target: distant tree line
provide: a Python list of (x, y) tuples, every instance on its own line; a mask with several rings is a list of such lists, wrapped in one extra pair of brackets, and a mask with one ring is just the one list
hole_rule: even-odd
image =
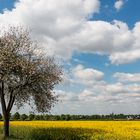
[[(40, 115), (32, 114), (26, 115), (28, 114), (19, 114), (19, 112), (17, 112), (13, 114), (10, 114), (10, 120), (13, 121), (21, 120), (24, 121), (41, 120), (60, 121), (58, 120), (62, 121), (77, 120), (135, 120), (140, 119), (140, 114), (135, 115), (129, 114), (130, 115), (120, 114), (114, 114), (114, 113), (107, 115), (72, 115), (68, 114), (64, 115), (66, 114), (58, 115), (50, 115), (46, 114)], [(3, 117), (1, 113), (0, 116), (0, 120), (3, 120)]]

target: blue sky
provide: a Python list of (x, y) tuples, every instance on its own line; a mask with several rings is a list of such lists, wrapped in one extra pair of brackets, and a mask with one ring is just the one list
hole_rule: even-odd
[[(42, 50), (50, 55), (54, 55), (62, 61), (64, 72), (64, 81), (60, 85), (56, 87), (55, 92), (60, 95), (61, 102), (52, 109), (52, 113), (59, 114), (63, 113), (72, 114), (108, 114), (113, 112), (116, 113), (140, 113), (139, 106), (140, 108), (140, 40), (140, 0), (134, 0), (77, 0), (73, 1), (65, 0), (59, 0), (62, 2), (58, 2), (54, 0), (48, 0), (48, 3), (44, 0), (36, 1), (38, 0), (22, 0), (18, 1), (6, 0), (0, 0), (0, 26), (6, 26), (10, 24), (15, 26), (18, 25), (22, 25), (26, 27), (30, 27), (32, 30), (32, 37), (40, 42), (42, 46)], [(26, 110), (22, 109), (23, 113)]]
[(14, 4), (16, 0), (0, 0), (0, 12), (2, 13), (4, 9), (7, 9), (12, 10), (14, 6)]
[[(101, 10), (100, 14), (96, 14), (93, 18), (94, 19), (95, 17), (95, 20), (100, 20), (111, 21), (115, 19), (125, 22), (129, 25), (130, 28), (132, 28), (136, 22), (140, 20), (140, 18), (138, 14), (139, 13), (139, 9), (140, 1), (138, 0), (124, 0), (124, 5), (122, 9), (118, 12), (117, 13), (114, 7), (114, 4), (116, 0), (101, 0)], [(108, 7), (105, 6), (108, 5)]]

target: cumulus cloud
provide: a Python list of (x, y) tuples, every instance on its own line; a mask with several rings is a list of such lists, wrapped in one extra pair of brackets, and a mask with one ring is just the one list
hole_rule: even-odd
[[(32, 37), (38, 40), (42, 46), (43, 51), (51, 55), (55, 55), (65, 59), (69, 59), (72, 58), (73, 52), (84, 53), (89, 53), (109, 56), (109, 59), (112, 64), (123, 64), (133, 62), (140, 59), (140, 22), (137, 22), (132, 29), (129, 29), (128, 25), (121, 21), (113, 20), (112, 22), (108, 22), (99, 20), (94, 22), (94, 14), (100, 12), (100, 0), (77, 0), (73, 1), (63, 0), (55, 1), (57, 0), (48, 0), (46, 3), (46, 0), (20, 0), (16, 2), (15, 7), (11, 11), (7, 10), (0, 14), (0, 26), (2, 27), (10, 24), (17, 25), (22, 25), (28, 27), (32, 29)], [(90, 68), (85, 67), (82, 65), (78, 65), (74, 68), (73, 68), (71, 73), (67, 72), (64, 76), (64, 81), (63, 85), (65, 88), (61, 88), (61, 90), (56, 90), (56, 93), (60, 95), (60, 100), (67, 102), (69, 102), (69, 106), (79, 106), (79, 111), (83, 103), (83, 109), (85, 109), (85, 104), (87, 104), (87, 108), (94, 103), (107, 103), (110, 108), (110, 103), (120, 103), (136, 101), (140, 98), (140, 90), (138, 82), (140, 82), (139, 74), (121, 73), (115, 73), (112, 77), (117, 78), (117, 82), (113, 83), (110, 83), (104, 80), (104, 76), (105, 74), (101, 71), (90, 67)], [(124, 4), (124, 0), (117, 0), (115, 4), (116, 9), (120, 10)], [(69, 91), (66, 90), (66, 85), (72, 85)], [(88, 22), (89, 16), (93, 16), (93, 20)], [(78, 60), (73, 60), (78, 63), (82, 63)]]
[[(77, 65), (72, 71), (70, 75), (71, 75), (71, 80), (69, 81), (73, 86), (69, 91), (65, 90), (65, 88), (60, 90), (56, 90), (56, 93), (59, 95), (62, 102), (60, 105), (64, 104), (70, 108), (75, 108), (76, 111), (82, 112), (86, 112), (91, 113), (96, 112), (103, 113), (104, 111), (109, 113), (113, 112), (111, 111), (112, 109), (114, 113), (115, 110), (117, 114), (121, 110), (120, 107), (123, 106), (128, 107), (130, 103), (132, 105), (129, 109), (129, 111), (134, 112), (132, 111), (137, 110), (138, 103), (140, 98), (140, 88), (139, 84), (140, 80), (140, 74), (138, 73), (132, 73), (134, 74), (128, 73), (121, 73), (117, 72), (112, 75), (112, 79), (113, 78), (118, 80), (111, 83), (109, 82), (104, 80), (104, 76), (105, 74), (103, 72), (93, 68), (87, 67), (89, 68), (87, 68), (82, 65)], [(137, 104), (137, 106), (133, 108), (133, 103)], [(87, 105), (89, 112), (85, 110)], [(123, 113), (127, 112), (124, 108)], [(63, 112), (65, 110), (66, 112), (68, 111), (63, 108)], [(116, 106), (114, 110), (113, 110), (113, 106)], [(110, 108), (111, 110), (109, 110), (106, 107)], [(74, 113), (73, 109), (71, 112)], [(98, 108), (98, 110), (95, 109)], [(101, 107), (104, 106), (103, 108)]]
[(107, 97), (107, 100), (117, 98), (125, 101), (126, 100), (122, 98), (125, 96), (127, 96), (131, 97), (131, 96), (139, 94), (140, 96), (140, 88), (139, 84), (140, 80), (140, 74), (120, 73), (115, 73), (111, 76), (114, 78), (117, 78), (117, 81), (114, 83), (110, 83), (106, 81), (103, 79), (104, 75), (104, 73), (98, 70), (96, 70), (92, 68), (84, 68), (84, 66), (82, 65), (77, 65), (74, 69), (73, 67), (72, 77), (71, 81), (74, 86), (73, 88), (78, 87), (76, 86), (82, 85), (83, 87), (83, 89), (75, 92), (73, 91), (69, 94), (70, 93), (66, 94), (65, 92), (65, 96), (67, 96), (70, 101), (73, 95), (74, 97), (74, 98), (80, 101), (95, 100), (99, 100), (107, 101), (105, 100)]
[(71, 92), (66, 92), (62, 90), (57, 90), (55, 91), (58, 96), (59, 100), (59, 102), (71, 102), (78, 101), (79, 100), (77, 95), (75, 93)]
[[(102, 55), (108, 55), (110, 60), (112, 64), (123, 64), (133, 62), (139, 59), (140, 59), (140, 38), (138, 34), (139, 34), (140, 26), (139, 22), (135, 24), (134, 28), (131, 31), (128, 27), (126, 23), (119, 21), (115, 20), (111, 23), (103, 21), (86, 21), (83, 25), (81, 29), (73, 34), (60, 39), (57, 43), (58, 49), (56, 49), (56, 54), (58, 53), (62, 55), (62, 56), (71, 57), (74, 51), (86, 53), (90, 53)], [(64, 53), (65, 49), (69, 50), (65, 52)]]
[(122, 0), (117, 0), (114, 4), (114, 6), (118, 12), (123, 6), (124, 4), (124, 1)]
[[(140, 91), (140, 87), (139, 84), (134, 84), (118, 83), (110, 84), (106, 82), (104, 84), (98, 82), (93, 85), (87, 88), (87, 85), (82, 91), (74, 92), (65, 92), (63, 91), (59, 92), (60, 98), (62, 101), (61, 105), (65, 105), (69, 104), (69, 106), (68, 110), (70, 111), (70, 107), (71, 108), (75, 107), (75, 110), (79, 111), (81, 115), (82, 112), (87, 113), (98, 113), (96, 112), (103, 113), (111, 113), (112, 111), (118, 113), (121, 111), (121, 107), (122, 105), (125, 109), (124, 108), (123, 113), (128, 113), (131, 109), (131, 112), (133, 112), (139, 108)], [(126, 109), (131, 103), (131, 105), (128, 111)], [(134, 103), (138, 105), (134, 107), (133, 105)], [(63, 113), (64, 112), (67, 110), (63, 109)], [(116, 107), (114, 110), (114, 105), (116, 105)], [(87, 105), (88, 109), (86, 111), (86, 107)], [(108, 110), (109, 107), (112, 110)], [(75, 88), (77, 85), (76, 83)], [(95, 109), (98, 108), (98, 110)], [(73, 113), (73, 111), (70, 112)], [(99, 109), (102, 108), (101, 110)], [(103, 105), (103, 109), (102, 107)]]
[(123, 22), (115, 20), (113, 22), (97, 21), (88, 21), (88, 17), (92, 15), (94, 19), (94, 14), (99, 12), (100, 8), (100, 0), (78, 0), (74, 1), (60, 0), (62, 1), (48, 0), (46, 4), (46, 0), (31, 0), (29, 1), (25, 0), (21, 0), (15, 3), (15, 7), (11, 11), (5, 10), (3, 14), (0, 14), (0, 21), (1, 21), (0, 25), (9, 25), (9, 24), (26, 26), (32, 29), (32, 37), (38, 40), (41, 44), (44, 51), (51, 55), (55, 55), (61, 58), (68, 59), (72, 58), (73, 52), (78, 51), (76, 52), (92, 53), (97, 54), (108, 55), (110, 60), (112, 64), (122, 64), (132, 62), (140, 59), (139, 51), (140, 49), (140, 39), (139, 35), (140, 29), (140, 24), (138, 21), (132, 30), (129, 29), (127, 24)]
[(118, 81), (123, 82), (140, 82), (140, 73), (120, 73), (118, 72), (114, 74), (113, 77), (117, 78)]
[(61, 42), (61, 46), (63, 51), (66, 46), (72, 50), (75, 50), (79, 52), (90, 53), (94, 53), (98, 54), (109, 55), (109, 60), (110, 60), (112, 64), (123, 64), (133, 62), (139, 59), (140, 59), (140, 51), (139, 53), (140, 47), (140, 38), (138, 34), (139, 34), (140, 26), (139, 22), (135, 24), (134, 28), (131, 31), (128, 27), (127, 24), (120, 21), (115, 20), (111, 23), (110, 23), (102, 21), (87, 21), (84, 25), (83, 23), (83, 27), (79, 32), (67, 37), (63, 38), (59, 43)]
[(95, 81), (99, 81), (103, 79), (104, 73), (98, 70), (96, 70), (92, 68), (84, 68), (84, 66), (82, 65), (77, 65), (73, 70), (73, 71), (75, 78), (85, 81), (87, 81), (87, 82), (92, 80)]
[[(26, 26), (32, 29), (33, 33), (32, 35), (40, 42), (44, 45), (44, 50), (48, 51), (50, 53), (58, 55), (65, 58), (68, 57), (69, 59), (72, 55), (72, 49), (65, 44), (61, 40), (61, 39), (74, 34), (74, 33), (79, 31), (80, 28), (81, 30), (82, 25), (91, 14), (97, 13), (99, 12), (100, 4), (99, 0), (78, 0), (74, 1), (60, 0), (62, 1), (48, 0), (46, 4), (46, 0), (29, 0), (31, 1), (24, 0), (20, 0), (15, 4), (15, 8), (11, 11), (5, 10), (3, 14), (0, 14), (0, 17), (1, 25), (7, 25), (11, 24), (16, 25), (22, 24), (20, 25)], [(67, 49), (67, 53), (63, 52)], [(65, 48), (62, 47), (64, 44)]]
[(35, 0), (30, 0), (29, 2), (26, 0), (21, 0), (15, 4), (15, 8), (11, 11), (6, 10), (5, 12), (4, 10), (4, 14), (0, 14), (0, 17), (1, 23), (8, 24), (22, 24), (31, 27), (36, 34), (37, 35), (43, 35), (54, 39), (58, 39), (63, 37), (72, 33), (76, 30), (78, 30), (81, 24), (82, 20), (85, 20), (85, 17), (89, 16), (89, 15), (94, 13), (99, 12), (99, 10), (100, 4), (98, 0), (78, 0), (74, 1), (60, 0), (62, 1), (48, 0), (46, 4), (46, 0), (39, 0), (41, 1)]
[[(102, 54), (111, 54), (115, 52), (124, 52), (132, 47), (132, 46), (134, 42), (134, 37), (129, 30), (127, 24), (124, 23), (119, 21), (114, 20), (112, 23), (110, 23), (103, 21), (87, 21), (83, 28), (82, 28), (80, 32), (71, 37), (69, 42), (72, 42), (72, 45), (77, 46), (78, 50), (78, 51)], [(68, 41), (67, 39), (66, 41)]]

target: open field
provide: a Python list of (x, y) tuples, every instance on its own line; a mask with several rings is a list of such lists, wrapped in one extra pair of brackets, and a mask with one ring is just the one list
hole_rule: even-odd
[[(19, 139), (28, 140), (140, 140), (140, 121), (12, 121), (14, 122), (10, 122), (10, 127), (11, 137), (9, 140)], [(2, 122), (0, 122), (1, 130), (0, 128), (0, 133), (2, 133)], [(1, 134), (1, 138), (2, 140), (2, 136)]]

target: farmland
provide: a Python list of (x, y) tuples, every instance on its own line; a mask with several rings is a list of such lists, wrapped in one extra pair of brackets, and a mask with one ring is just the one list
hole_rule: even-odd
[[(10, 124), (10, 131), (11, 137), (9, 140), (19, 139), (26, 140), (139, 140), (140, 138), (140, 122), (138, 121), (11, 121)], [(2, 140), (2, 128), (3, 122), (0, 122), (1, 129), (0, 130), (1, 136), (0, 134)]]

